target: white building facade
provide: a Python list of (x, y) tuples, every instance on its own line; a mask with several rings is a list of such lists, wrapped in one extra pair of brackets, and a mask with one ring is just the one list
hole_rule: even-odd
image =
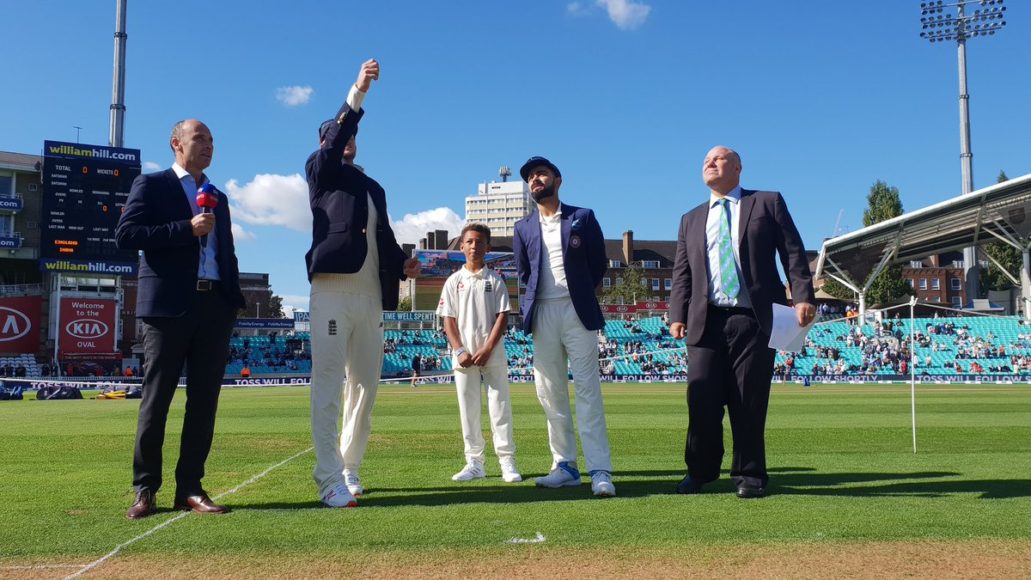
[(533, 204), (528, 185), (521, 181), (482, 183), (478, 185), (477, 195), (465, 197), (465, 223), (482, 223), (490, 227), (492, 237), (510, 237), (514, 235), (514, 227), (517, 221), (529, 214), (533, 208)]

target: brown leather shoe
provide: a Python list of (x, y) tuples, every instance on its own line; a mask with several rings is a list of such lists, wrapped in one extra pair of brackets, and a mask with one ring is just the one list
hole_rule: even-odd
[(131, 520), (141, 519), (153, 515), (156, 511), (156, 501), (155, 494), (148, 490), (141, 490), (136, 493), (136, 497), (134, 502), (127, 512), (126, 517)]
[(206, 493), (203, 492), (183, 498), (176, 498), (173, 510), (186, 511), (191, 510), (198, 513), (211, 514), (221, 514), (226, 513), (230, 510), (225, 506), (216, 504), (210, 499)]

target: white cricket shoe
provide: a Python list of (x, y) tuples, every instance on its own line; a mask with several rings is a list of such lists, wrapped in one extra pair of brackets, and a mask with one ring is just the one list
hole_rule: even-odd
[(357, 502), (353, 495), (349, 492), (348, 488), (342, 482), (335, 485), (321, 497), (321, 502), (328, 507), (349, 508), (357, 507)]
[(470, 481), (476, 479), (481, 479), (486, 477), (485, 469), (482, 463), (474, 461), (471, 461), (460, 471), (452, 476), (452, 481)]
[(345, 469), (343, 472), (345, 483), (349, 491), (353, 496), (358, 497), (362, 496), (365, 491), (358, 474), (357, 470), (351, 470)]
[(523, 478), (519, 472), (515, 464), (514, 457), (510, 456), (499, 458), (499, 462), (501, 467), (503, 481), (509, 483), (521, 482)]
[(536, 478), (535, 483), (537, 487), (554, 488), (577, 486), (581, 485), (581, 477), (574, 462), (561, 462), (546, 476)]
[(592, 474), (592, 491), (595, 496), (602, 497), (612, 497), (616, 496), (615, 488), (612, 482), (612, 478), (610, 473), (606, 471), (597, 471)]

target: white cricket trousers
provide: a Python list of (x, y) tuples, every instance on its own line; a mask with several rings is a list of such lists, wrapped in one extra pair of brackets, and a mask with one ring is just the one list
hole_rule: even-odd
[(321, 291), (320, 282), (317, 276), (312, 282), (310, 313), (312, 358), (311, 407), (312, 435), (316, 457), (313, 476), (322, 495), (343, 479), (343, 469), (357, 470), (365, 453), (371, 429), (371, 415), (381, 373), (383, 355), (382, 298), (355, 294)]
[(576, 418), (587, 471), (612, 471), (610, 451), (600, 383), (597, 331), (586, 330), (578, 317), (569, 298), (536, 302), (532, 333), (534, 348), (534, 371), (537, 393), (548, 422), (549, 443), (553, 456), (553, 469), (559, 462), (575, 462), (577, 457), (577, 446), (573, 426), (567, 376), (572, 371), (576, 401)]
[(461, 425), (464, 443), (464, 452), (467, 463), (478, 462), (482, 464), (485, 458), (485, 442), (481, 426), (482, 400), (481, 377), (486, 388), (489, 414), (495, 452), (499, 458), (514, 456), (515, 450), (507, 366), (496, 365), (484, 367), (455, 368), (455, 380), (457, 391)]

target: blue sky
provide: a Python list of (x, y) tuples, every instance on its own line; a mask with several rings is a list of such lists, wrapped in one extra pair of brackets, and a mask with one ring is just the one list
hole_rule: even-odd
[[(594, 208), (608, 238), (632, 228), (637, 239), (674, 239), (680, 215), (705, 199), (700, 163), (709, 147), (722, 143), (739, 150), (744, 160), (743, 186), (783, 191), (808, 248), (815, 249), (838, 228), (838, 233), (860, 228), (868, 188), (879, 178), (899, 188), (908, 211), (960, 194), (956, 43), (931, 44), (920, 38), (920, 0), (814, 1), (583, 0), (291, 2), (211, 1), (145, 2), (129, 0), (125, 146), (141, 149), (146, 167), (165, 168), (173, 161), (167, 142), (172, 123), (193, 116), (211, 126), (217, 146), (209, 177), (231, 196), (242, 270), (270, 272), (274, 292), (306, 309), (308, 288), (303, 258), (310, 242), (303, 163), (316, 145), (318, 124), (337, 110), (364, 59), (376, 57), (383, 74), (367, 96), (357, 159), (387, 190), (389, 211), (401, 238), (411, 242), (431, 227), (454, 226), (463, 215), (463, 199), (506, 164), (516, 170), (529, 155), (548, 155), (563, 171), (562, 200)], [(78, 124), (82, 143), (107, 144), (115, 11), (115, 0), (69, 1), (4, 2), (6, 81), (0, 95), (0, 150), (38, 154), (44, 139), (74, 141)], [(967, 45), (975, 188), (992, 184), (1001, 169), (1011, 177), (1031, 173), (1031, 9), (1025, 0), (1008, 0), (1007, 28), (993, 37), (974, 39)]]

